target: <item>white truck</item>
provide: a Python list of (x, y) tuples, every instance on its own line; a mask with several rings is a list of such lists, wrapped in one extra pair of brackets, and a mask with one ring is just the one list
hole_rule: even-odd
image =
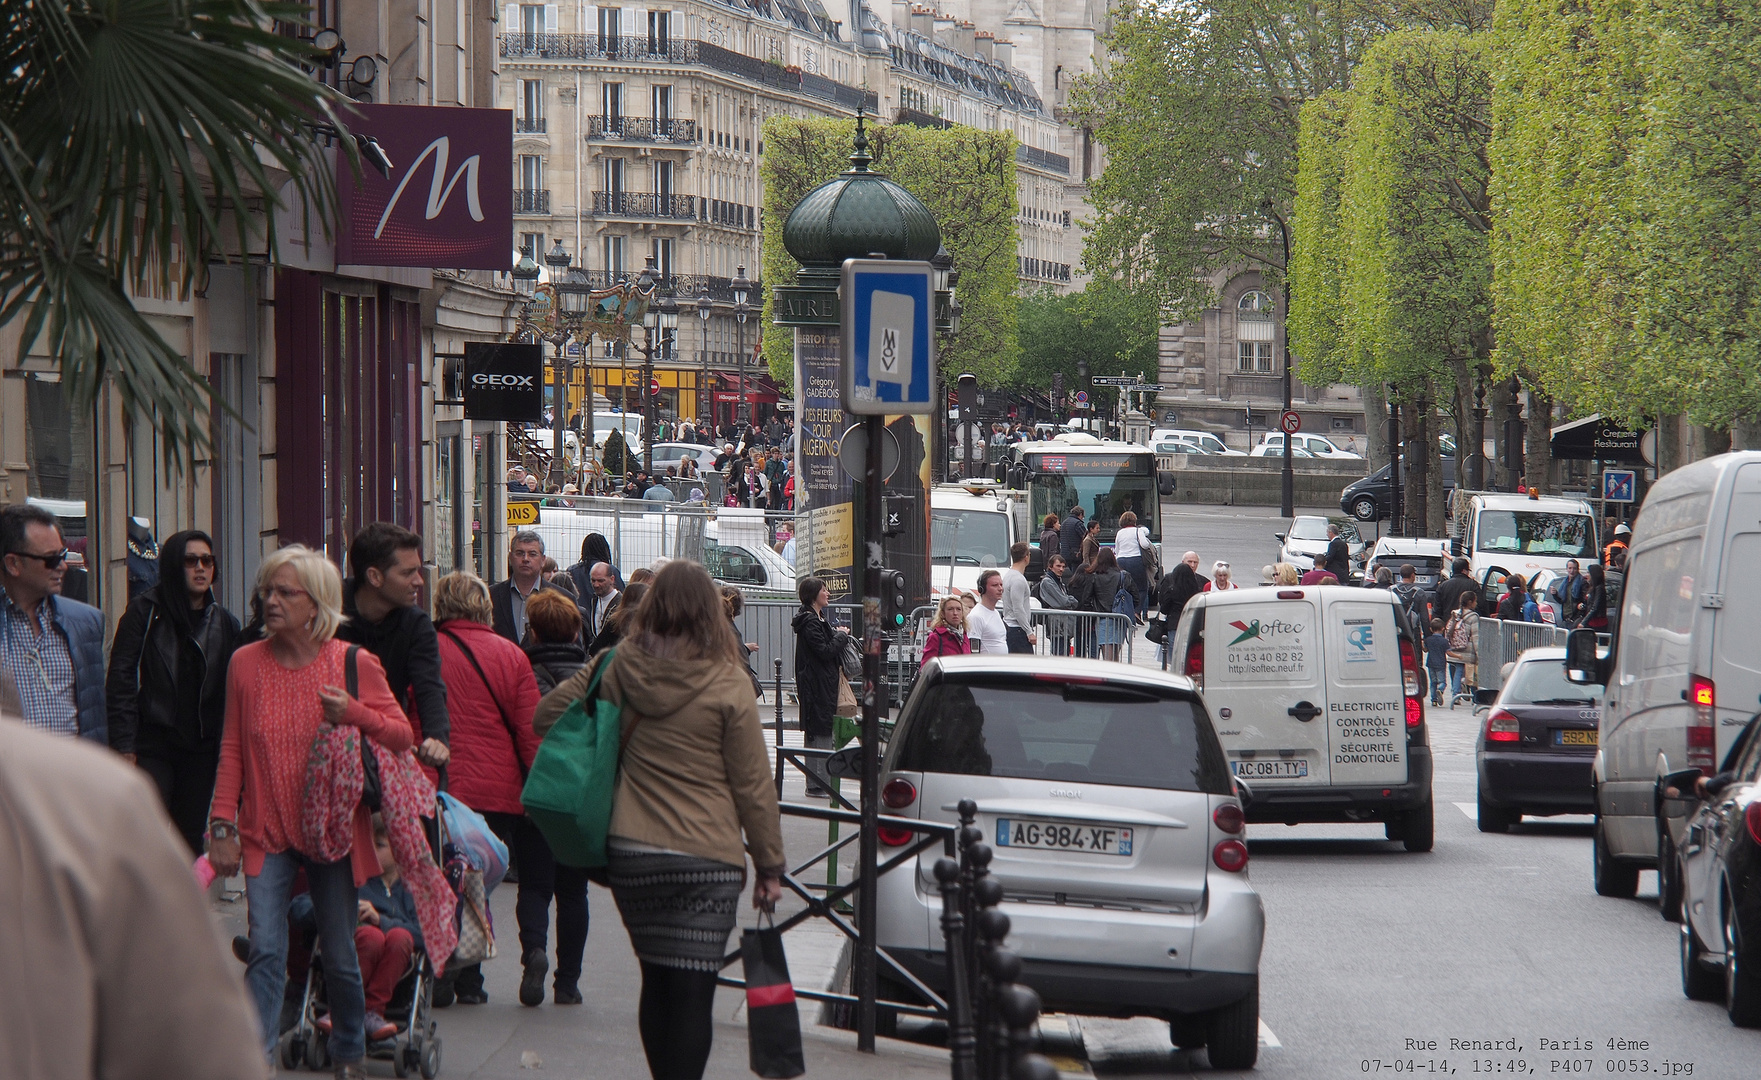
[(1451, 554), (1469, 557), (1471, 578), (1485, 582), (1488, 573), (1518, 573), (1528, 580), (1545, 568), (1563, 574), (1568, 560), (1577, 560), (1582, 566), (1599, 559), (1595, 514), (1589, 501), (1574, 498), (1456, 490), (1452, 504)]
[(991, 481), (974, 480), (965, 482), (937, 484), (931, 491), (931, 596), (936, 598), (972, 591), (983, 569), (1006, 569), (1010, 564), (1009, 549), (1017, 540), (1033, 540), (1026, 493), (1005, 489)]
[(545, 552), (565, 567), (578, 560), (583, 541), (590, 532), (606, 536), (614, 561), (626, 573), (660, 560), (684, 557), (702, 563), (714, 579), (740, 588), (750, 599), (795, 600), (795, 570), (770, 546), (770, 528), (763, 511), (739, 508), (718, 508), (711, 518), (709, 509), (635, 500), (581, 499), (577, 507), (542, 507), (538, 524), (532, 528), (545, 540)]

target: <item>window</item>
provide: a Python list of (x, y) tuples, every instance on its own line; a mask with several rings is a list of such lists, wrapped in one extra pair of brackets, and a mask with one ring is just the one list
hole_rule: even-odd
[(605, 269), (609, 274), (621, 274), (626, 270), (625, 246), (625, 236), (607, 235), (603, 237)]
[(672, 87), (668, 85), (657, 85), (652, 88), (652, 112), (658, 126), (664, 121), (670, 120), (672, 116)]
[(607, 127), (611, 128), (616, 120), (621, 120), (624, 111), (623, 96), (623, 84), (619, 83), (608, 82), (602, 84), (602, 115), (605, 119)]
[(1239, 341), (1238, 346), (1238, 370), (1243, 373), (1265, 374), (1273, 372), (1273, 341)]
[(521, 187), (525, 190), (539, 190), (544, 188), (542, 158), (537, 155), (520, 155), (520, 166)]
[(614, 52), (618, 49), (620, 8), (600, 7), (598, 11), (598, 33), (600, 50), (607, 52)]
[(657, 271), (665, 278), (670, 278), (673, 274), (674, 261), (673, 263), (674, 240), (669, 238), (661, 238), (653, 241), (652, 253), (655, 257)]
[(542, 80), (520, 80), (521, 93), (522, 119), (531, 120), (541, 119), (544, 114), (543, 106), (544, 98)]
[(670, 35), (670, 12), (660, 11), (649, 11), (648, 16), (648, 46), (650, 54), (665, 54), (668, 50)]
[(520, 6), (519, 13), (519, 31), (525, 35), (539, 35), (546, 32), (546, 9), (544, 5), (525, 4)]
[(674, 163), (669, 161), (657, 161), (655, 165), (655, 190), (658, 195), (670, 197), (673, 193)]
[(541, 259), (545, 251), (544, 242), (545, 236), (541, 233), (522, 233), (520, 239), (520, 247), (522, 251), (530, 252), (535, 261)]
[(624, 159), (615, 157), (605, 158), (603, 163), (604, 181), (604, 190), (610, 192), (622, 192), (624, 188)]

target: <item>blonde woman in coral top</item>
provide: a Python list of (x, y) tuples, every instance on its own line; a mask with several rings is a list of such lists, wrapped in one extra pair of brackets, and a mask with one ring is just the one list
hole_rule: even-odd
[(394, 754), (412, 747), (414, 732), (392, 695), (378, 660), (364, 649), (356, 652), (358, 699), (344, 691), (347, 645), (334, 637), (343, 617), (340, 574), (321, 554), (296, 544), (276, 551), (263, 562), (257, 582), (267, 639), (239, 648), (228, 669), (226, 717), (209, 826), (211, 864), (224, 876), (245, 870), (251, 947), (245, 976), (257, 1010), (266, 1054), (272, 1054), (278, 1037), (286, 970), (288, 902), (296, 872), (306, 870), (323, 950), (332, 1030), (329, 1046), (338, 1077), (365, 1077), (364, 994), (354, 942), (358, 886), (379, 872), (368, 807), (356, 807), (353, 851), (335, 862), (319, 862), (298, 850), (308, 756), (321, 723), (356, 726), (379, 746)]

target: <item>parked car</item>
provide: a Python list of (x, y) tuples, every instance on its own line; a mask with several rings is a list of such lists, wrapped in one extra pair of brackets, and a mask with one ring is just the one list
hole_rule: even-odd
[(1691, 1000), (1722, 1001), (1733, 1024), (1745, 1027), (1761, 1027), (1761, 893), (1756, 891), (1761, 880), (1761, 738), (1756, 737), (1761, 721), (1751, 718), (1733, 744), (1703, 797), (1697, 796), (1694, 785), (1702, 775), (1699, 769), (1683, 769), (1658, 780), (1660, 811), (1681, 822), (1682, 835), (1674, 872), (1681, 889), (1680, 963), (1683, 992)]
[(1422, 639), (1404, 629), (1393, 591), (1330, 586), (1203, 592), (1188, 602), (1170, 639), (1179, 672), (1191, 678), (1219, 718), (1218, 733), (1232, 773), (1252, 783), (1255, 797), (1246, 809), (1250, 821), (1382, 823), (1387, 839), (1402, 841), (1408, 852), (1431, 851), (1434, 836), (1433, 767), (1425, 716), (1425, 682), (1421, 671)]
[[(1163, 1017), (1178, 1047), (1206, 1046), (1214, 1068), (1250, 1069), (1258, 1054), (1259, 961), (1265, 924), (1261, 900), (1248, 881), (1243, 804), (1204, 702), (1189, 680), (1152, 670), (1079, 659), (1036, 657), (1033, 663), (973, 656), (929, 660), (904, 706), (882, 768), (885, 813), (953, 823), (960, 799), (976, 801), (979, 825), (995, 851), (989, 870), (1004, 886), (1002, 910), (1012, 920), (1007, 947), (1023, 960), (1020, 980), (1038, 992), (1045, 1009), (1082, 1015)], [(948, 989), (940, 923), (942, 905), (933, 871), (940, 847), (921, 854), (914, 871), (881, 876), (877, 925), (880, 946), (937, 994)], [(915, 1000), (901, 981), (882, 979), (887, 1000)], [(914, 832), (882, 829), (882, 846), (908, 845)]]
[[(1365, 478), (1355, 481), (1343, 490), (1340, 501), (1342, 511), (1361, 521), (1372, 521), (1391, 518), (1393, 510), (1393, 490), (1389, 482), (1390, 466), (1386, 464)], [(1456, 460), (1452, 457), (1444, 457), (1439, 459), (1442, 470), (1444, 492), (1451, 492), (1456, 486)]]
[[(1338, 460), (1361, 459), (1362, 455), (1340, 447), (1324, 436), (1299, 433), (1291, 436), (1293, 456), (1297, 456), (1297, 451), (1307, 451), (1309, 455), (1318, 458)], [(1250, 456), (1282, 456), (1285, 434), (1276, 431), (1263, 434), (1260, 441), (1250, 452)]]
[(1215, 433), (1201, 430), (1165, 428), (1156, 430), (1152, 433), (1151, 442), (1155, 444), (1170, 441), (1184, 442), (1199, 448), (1205, 453), (1223, 456), (1246, 456), (1245, 452), (1232, 449)]
[(1364, 564), (1364, 584), (1371, 585), (1377, 568), (1387, 566), (1398, 582), (1400, 566), (1409, 564), (1414, 567), (1416, 584), (1421, 590), (1431, 590), (1447, 576), (1450, 560), (1446, 540), (1398, 537), (1380, 537), (1370, 551)]
[(1590, 768), (1597, 751), (1599, 687), (1576, 686), (1566, 680), (1563, 667), (1564, 647), (1543, 647), (1526, 650), (1516, 659), (1496, 699), (1486, 710), (1476, 741), (1478, 829), (1487, 833), (1504, 833), (1526, 815), (1590, 814), (1595, 810)]
[(1153, 443), (1153, 449), (1158, 454), (1173, 454), (1199, 456), (1219, 456), (1199, 444), (1175, 439), (1166, 439)]
[(1752, 571), (1761, 559), (1761, 452), (1739, 452), (1703, 459), (1661, 476), (1648, 493), (1631, 538), (1617, 637), (1604, 654), (1595, 629), (1579, 628), (1568, 637), (1566, 666), (1571, 681), (1606, 686), (1601, 717), (1602, 752), (1595, 767), (1598, 822), (1593, 835), (1594, 881), (1599, 895), (1633, 897), (1641, 869), (1660, 869), (1660, 903), (1666, 916), (1675, 917), (1680, 906), (1681, 886), (1673, 877), (1683, 824), (1657, 814), (1656, 778), (1689, 767), (1711, 772), (1752, 715), (1761, 692), (1761, 667), (1754, 660), (1757, 629), (1749, 624), (1761, 607), (1761, 580)]
[(664, 475), (667, 467), (676, 465), (688, 457), (694, 457), (700, 471), (714, 471), (714, 462), (718, 451), (709, 445), (674, 442), (656, 443), (653, 449), (653, 463), (655, 472), (660, 475)]
[[(1329, 542), (1326, 529), (1330, 519), (1316, 515), (1300, 515), (1293, 518), (1289, 531), (1273, 534), (1281, 543), (1279, 561), (1289, 563), (1306, 572), (1314, 568), (1317, 558), (1324, 561)], [(1337, 521), (1341, 536), (1347, 543), (1353, 564), (1362, 564), (1366, 545), (1352, 523), (1348, 521)]]

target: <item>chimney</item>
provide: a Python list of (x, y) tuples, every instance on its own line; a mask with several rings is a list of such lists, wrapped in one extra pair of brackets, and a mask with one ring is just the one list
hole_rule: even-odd
[(1015, 46), (1013, 42), (1008, 40), (996, 40), (992, 50), (994, 61), (1000, 65), (1012, 68), (1014, 64), (1014, 54)]
[(911, 10), (910, 29), (921, 37), (928, 39), (933, 39), (935, 30), (934, 22), (935, 16), (933, 9), (920, 6), (913, 6)]
[(960, 21), (955, 26), (952, 40), (954, 48), (964, 56), (975, 55), (975, 24), (968, 21)]
[(951, 49), (958, 48), (955, 42), (954, 33), (958, 24), (954, 18), (936, 10), (933, 15), (934, 32), (933, 37), (937, 42)]
[(975, 39), (976, 54), (988, 61), (994, 61), (995, 57), (994, 50), (994, 36), (990, 31), (980, 31), (976, 32)]

